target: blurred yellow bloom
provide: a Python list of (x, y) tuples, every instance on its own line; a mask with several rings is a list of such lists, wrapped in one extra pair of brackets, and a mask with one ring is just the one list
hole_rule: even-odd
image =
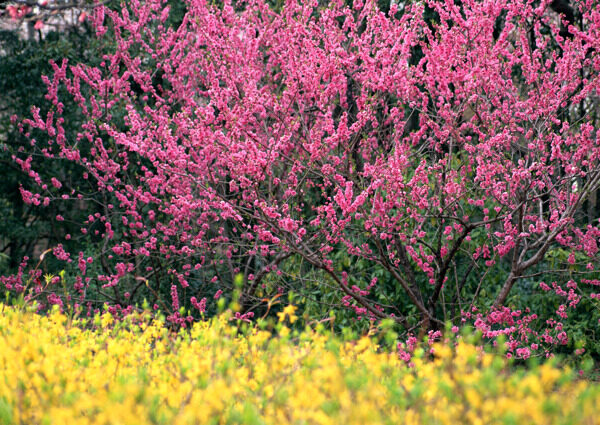
[[(456, 345), (436, 345), (433, 359), (424, 353), (414, 360), (416, 368), (408, 368), (396, 353), (378, 348), (374, 340), (365, 336), (353, 342), (341, 342), (333, 336), (308, 329), (290, 341), (290, 329), (282, 325), (279, 335), (256, 329), (242, 333), (222, 316), (196, 325), (175, 335), (158, 321), (146, 322), (142, 315), (116, 324), (113, 316), (105, 314), (92, 323), (74, 320), (71, 324), (58, 310), (46, 317), (0, 305), (0, 424), (57, 424), (114, 425), (260, 423), (265, 425), (312, 424), (364, 425), (369, 424), (481, 424), (522, 423), (529, 424), (598, 423), (597, 407), (600, 402), (600, 385), (593, 383), (572, 380), (568, 372), (547, 364), (512, 375), (505, 359), (489, 354), (480, 354), (474, 346), (461, 342)], [(297, 319), (295, 306), (286, 306), (280, 314), (280, 321)]]
[(282, 312), (277, 313), (279, 321), (282, 322), (284, 321), (286, 317), (288, 317), (290, 322), (290, 323), (294, 323), (297, 319), (297, 317), (295, 314), (297, 307), (290, 304), (284, 308)]

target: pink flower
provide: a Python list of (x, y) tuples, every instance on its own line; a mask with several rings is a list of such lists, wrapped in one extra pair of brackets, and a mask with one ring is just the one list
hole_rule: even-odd
[(196, 298), (197, 297), (191, 297), (190, 301), (193, 307), (197, 309), (200, 313), (204, 313), (206, 310), (206, 304), (207, 300), (206, 298), (202, 298), (202, 299), (199, 303)]

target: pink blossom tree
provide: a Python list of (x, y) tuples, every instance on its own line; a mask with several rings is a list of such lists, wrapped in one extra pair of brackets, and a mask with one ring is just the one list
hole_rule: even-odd
[[(322, 276), (322, 285), (333, 285), (345, 304), (367, 319), (392, 318), (407, 328), (437, 329), (447, 320), (473, 317), (490, 336), (504, 326), (514, 332), (530, 323), (505, 307), (511, 291), (518, 281), (575, 269), (577, 278), (553, 283), (560, 288), (569, 280), (569, 291), (555, 290), (573, 307), (579, 300), (582, 285), (594, 285), (600, 233), (594, 208), (600, 177), (597, 106), (600, 70), (600, 8), (595, 0), (573, 2), (577, 22), (548, 1), (433, 1), (395, 4), (385, 14), (371, 1), (354, 1), (351, 7), (337, 0), (322, 8), (315, 2), (288, 1), (277, 11), (261, 0), (211, 5), (202, 0), (191, 0), (181, 26), (172, 29), (164, 25), (170, 11), (162, 0), (132, 1), (119, 12), (99, 7), (90, 17), (100, 37), (113, 34), (118, 48), (97, 67), (59, 63), (46, 85), (54, 107), (23, 122), (23, 132), (45, 131), (53, 142), (41, 151), (45, 156), (79, 163), (107, 202), (86, 223), (97, 227), (104, 251), (100, 258), (106, 272), (93, 278), (105, 289), (112, 287), (117, 301), (127, 304), (138, 289), (155, 292), (167, 284), (173, 320), (179, 320), (180, 295), (201, 311), (216, 290), (231, 289), (236, 275), (243, 274), (241, 305), (250, 312), (267, 277), (277, 275), (287, 260), (299, 259)], [(67, 140), (62, 132), (60, 86), (76, 100), (86, 120), (77, 139)], [(78, 196), (61, 192), (61, 182), (40, 182), (40, 193), (22, 193), (33, 204)], [(354, 266), (359, 263), (382, 272), (386, 279), (356, 277)], [(568, 253), (564, 264), (550, 266), (548, 253), (556, 248)], [(37, 176), (25, 154), (16, 159), (34, 180)], [(493, 316), (477, 316), (476, 308), (491, 309)], [(483, 290), (493, 294), (487, 304), (478, 298)], [(128, 281), (127, 294), (118, 291)]]

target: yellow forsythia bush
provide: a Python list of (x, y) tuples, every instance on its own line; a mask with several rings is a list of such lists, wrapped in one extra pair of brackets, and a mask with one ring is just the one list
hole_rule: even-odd
[(287, 307), (276, 327), (276, 335), (253, 327), (241, 333), (225, 316), (193, 325), (192, 329), (175, 334), (158, 321), (151, 321), (140, 316), (117, 323), (108, 313), (89, 321), (71, 321), (58, 312), (43, 316), (0, 305), (0, 424), (397, 424), (600, 424), (600, 386), (572, 379), (572, 374), (545, 364), (526, 371), (509, 372), (503, 357), (479, 352), (474, 346), (464, 343), (453, 346), (436, 345), (434, 359), (416, 355), (414, 368), (407, 368), (396, 354), (379, 350), (374, 341), (366, 337), (350, 342), (344, 342), (326, 333), (308, 329), (299, 335), (284, 325), (295, 316), (292, 308)]

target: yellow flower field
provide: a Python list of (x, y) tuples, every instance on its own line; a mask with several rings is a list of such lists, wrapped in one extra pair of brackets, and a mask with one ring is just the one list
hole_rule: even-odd
[(242, 333), (224, 315), (217, 319), (195, 324), (191, 330), (172, 333), (160, 322), (140, 316), (118, 323), (108, 313), (89, 322), (73, 321), (57, 312), (44, 317), (0, 304), (0, 424), (379, 424), (599, 424), (600, 386), (573, 379), (572, 373), (545, 364), (527, 371), (509, 373), (502, 357), (481, 353), (472, 345), (460, 343), (454, 347), (437, 345), (434, 360), (417, 354), (414, 368), (407, 368), (396, 354), (379, 349), (374, 341), (366, 337), (350, 342), (343, 342), (322, 331), (308, 329), (298, 335), (283, 324), (294, 318), (294, 309), (286, 309), (274, 333), (252, 328)]

